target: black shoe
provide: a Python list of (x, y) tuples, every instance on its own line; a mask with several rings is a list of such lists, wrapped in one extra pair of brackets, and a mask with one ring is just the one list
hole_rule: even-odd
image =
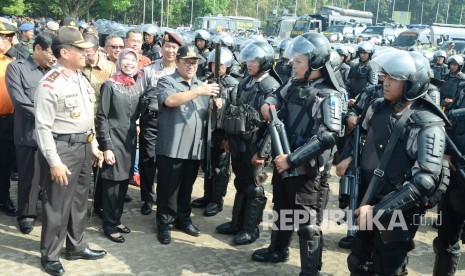
[(184, 232), (189, 235), (194, 236), (200, 236), (201, 231), (195, 226), (191, 223), (192, 224), (184, 225), (176, 224), (176, 228)]
[(21, 220), (19, 222), (19, 229), (22, 233), (27, 234), (28, 234), (33, 230), (34, 226), (34, 225), (33, 221)]
[(107, 255), (107, 252), (103, 250), (93, 250), (87, 247), (85, 250), (79, 252), (71, 253), (66, 253), (64, 257), (68, 260), (76, 260), (81, 259), (90, 260), (94, 260), (102, 258)]
[(165, 245), (170, 243), (171, 241), (171, 232), (169, 227), (165, 227), (167, 228), (163, 230), (158, 229), (158, 232), (157, 237), (160, 243)]
[(201, 197), (196, 199), (191, 202), (191, 207), (194, 208), (203, 208), (207, 206), (209, 202), (205, 197)]
[(204, 215), (208, 217), (217, 215), (217, 214), (223, 210), (223, 205), (221, 204), (210, 202), (206, 207), (204, 213)]
[(273, 262), (271, 263), (285, 262), (289, 260), (289, 251), (288, 249), (284, 250), (278, 250), (271, 252), (270, 252), (268, 248), (263, 248), (255, 251), (252, 256), (252, 260), (259, 262)]
[(351, 247), (352, 241), (356, 238), (353, 236), (346, 236), (339, 241), (338, 245), (340, 248), (347, 249), (351, 249)]
[(148, 215), (152, 213), (152, 209), (153, 203), (152, 201), (145, 201), (142, 206), (141, 209), (141, 214), (144, 215)]
[(60, 276), (58, 275), (63, 275), (65, 271), (64, 270), (62, 264), (58, 261), (47, 261), (41, 260), (42, 265), (47, 273), (51, 275)]
[(126, 226), (123, 228), (121, 228), (117, 227), (117, 230), (119, 233), (128, 234), (132, 231)]
[(14, 204), (14, 202), (10, 199), (8, 199), (0, 203), (0, 210), (4, 211), (8, 216), (17, 216), (18, 214), (18, 210)]
[(18, 181), (19, 178), (19, 174), (17, 172), (14, 172), (10, 173), (10, 180), (13, 181)]
[(132, 197), (130, 195), (126, 194), (124, 201), (127, 203), (132, 201)]
[(110, 235), (112, 234), (106, 233), (105, 232), (105, 236), (110, 240), (117, 243), (123, 243), (125, 242), (125, 238), (121, 235), (118, 237), (114, 237)]
[(216, 227), (216, 231), (221, 234), (232, 235), (236, 235), (238, 232), (239, 234), (240, 229), (233, 227), (232, 223), (230, 222), (226, 222)]
[(249, 233), (243, 230), (238, 233), (234, 238), (233, 242), (237, 245), (244, 245), (255, 242), (260, 236), (259, 228), (257, 226), (254, 231), (253, 229), (253, 233)]

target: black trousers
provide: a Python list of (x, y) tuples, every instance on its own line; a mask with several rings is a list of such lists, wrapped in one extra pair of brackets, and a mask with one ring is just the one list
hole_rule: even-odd
[(446, 193), (441, 202), (439, 210), (440, 216), (440, 220), (437, 221), (438, 225), (438, 237), (443, 245), (447, 247), (456, 244), (460, 238), (460, 233), (465, 217), (465, 204), (463, 200), (465, 193), (458, 183), (460, 177), (455, 173), (451, 172), (450, 184)]
[(40, 167), (47, 164), (39, 162), (40, 151), (37, 147), (21, 146), (17, 145), (16, 148), (17, 165), (19, 177), (18, 182), (18, 207), (19, 211), (18, 220), (25, 218), (37, 218), (36, 212), (38, 199), (38, 195), (40, 190), (40, 173), (45, 170)]
[(13, 114), (4, 116), (0, 116), (0, 201), (7, 201), (10, 197), (10, 175), (14, 166), (15, 160), (15, 147), (13, 141)]
[(157, 166), (158, 170), (157, 187), (157, 221), (158, 227), (163, 227), (173, 223), (177, 220), (177, 222), (183, 225), (187, 225), (192, 223), (190, 216), (191, 212), (191, 208), (190, 204), (193, 185), (197, 177), (199, 167), (202, 161), (198, 160), (191, 160), (171, 158), (163, 155), (157, 155)]
[(153, 189), (156, 172), (156, 159), (155, 150), (157, 135), (157, 119), (150, 116), (147, 112), (140, 118), (140, 125), (141, 131), (139, 137), (139, 162), (140, 184), (141, 201), (153, 201)]
[[(87, 247), (87, 243), (84, 238), (87, 216), (87, 205), (91, 179), (92, 161), (91, 144), (73, 143), (58, 141), (56, 143), (57, 152), (61, 159), (62, 163), (66, 165), (71, 173), (68, 177), (68, 185), (62, 186), (56, 183), (52, 182), (50, 172), (49, 174), (50, 166), (43, 166), (45, 170), (41, 172), (43, 197), (42, 200), (42, 209), (43, 217), (40, 248), (42, 259), (46, 261), (58, 261), (61, 248), (66, 237), (66, 252), (78, 252), (83, 250)], [(47, 162), (41, 153), (40, 162)]]
[(129, 179), (121, 181), (117, 181), (104, 179), (101, 179), (102, 195), (102, 206), (103, 210), (102, 215), (102, 221), (103, 229), (105, 233), (112, 234), (117, 233), (117, 226), (121, 224), (121, 219), (123, 211), (125, 197), (127, 193), (129, 183)]
[(256, 184), (256, 177), (261, 174), (265, 174), (263, 167), (259, 166), (254, 166), (251, 162), (253, 155), (257, 152), (258, 148), (254, 143), (250, 143), (242, 140), (239, 137), (231, 135), (228, 139), (230, 149), (232, 169), (235, 175), (234, 184), (237, 190), (244, 192), (248, 185), (252, 184)]

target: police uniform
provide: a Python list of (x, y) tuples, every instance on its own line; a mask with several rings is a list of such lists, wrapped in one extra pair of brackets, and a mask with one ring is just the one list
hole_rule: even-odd
[[(349, 271), (354, 274), (405, 275), (408, 261), (408, 252), (414, 248), (414, 238), (419, 225), (421, 216), (425, 211), (427, 204), (443, 184), (441, 176), (444, 172), (443, 163), (443, 156), (445, 148), (445, 139), (444, 126), (449, 123), (442, 112), (431, 102), (421, 97), (427, 92), (429, 80), (429, 68), (426, 60), (419, 52), (395, 51), (378, 56), (372, 61), (378, 63), (382, 73), (395, 78), (405, 78), (402, 98), (395, 102), (391, 102), (385, 99), (378, 99), (371, 104), (361, 125), (362, 131), (367, 132), (366, 141), (361, 150), (360, 157), (361, 185), (368, 187), (366, 193), (360, 193), (364, 210), (369, 204), (372, 209), (372, 216), (379, 221), (368, 226), (370, 230), (359, 229), (352, 243), (351, 252), (347, 260)], [(383, 157), (388, 148), (392, 149), (389, 158)], [(393, 140), (393, 133), (399, 133), (397, 140)], [(380, 164), (383, 158), (386, 165), (380, 168)], [(397, 106), (404, 106), (400, 111), (395, 111)], [(400, 223), (392, 226), (393, 220)], [(410, 105), (404, 105), (408, 101)]]
[[(142, 214), (146, 215), (150, 214), (153, 201), (152, 195), (153, 193), (153, 186), (156, 174), (156, 158), (155, 151), (157, 136), (157, 122), (159, 107), (157, 96), (155, 90), (159, 79), (165, 76), (170, 75), (175, 72), (176, 67), (167, 68), (164, 66), (163, 59), (160, 59), (147, 66), (143, 67), (144, 75), (143, 85), (145, 90), (142, 101), (143, 101), (141, 117), (139, 122), (140, 126), (139, 145), (139, 159), (140, 186), (141, 199), (144, 203), (141, 210)], [(181, 46), (183, 41), (179, 36), (170, 32), (166, 32), (163, 39), (167, 42), (176, 43)]]
[[(21, 39), (19, 42), (19, 43), (23, 48), (26, 52), (27, 51), (31, 56), (34, 50), (33, 47), (34, 39), (31, 39), (27, 41), (25, 41)], [(34, 30), (34, 25), (30, 23), (23, 23), (19, 28), (19, 32), (28, 31)]]
[(354, 99), (360, 94), (363, 89), (369, 85), (374, 85), (378, 83), (378, 77), (374, 72), (370, 64), (370, 61), (364, 62), (360, 61), (353, 65), (350, 70), (347, 79), (347, 85), (349, 92), (349, 99)]
[(204, 213), (205, 216), (212, 216), (223, 210), (223, 198), (226, 194), (230, 176), (230, 154), (223, 149), (222, 144), (227, 137), (223, 127), (224, 110), (225, 110), (237, 93), (237, 87), (239, 83), (236, 79), (228, 75), (225, 75), (220, 80), (220, 88), (221, 90), (220, 97), (223, 101), (223, 108), (219, 111), (217, 111), (217, 118), (212, 118), (211, 151), (211, 158), (210, 162), (211, 166), (211, 175), (206, 175), (204, 182), (204, 197), (201, 199), (202, 203), (195, 206), (194, 200), (192, 206), (194, 207), (206, 207)]
[[(172, 75), (162, 77), (158, 82), (156, 89), (159, 110), (158, 117), (158, 132), (156, 148), (158, 174), (157, 179), (157, 221), (159, 240), (163, 243), (169, 243), (170, 224), (176, 223), (176, 226), (194, 236), (198, 236), (201, 232), (193, 226), (190, 216), (192, 210), (190, 205), (192, 188), (196, 178), (200, 164), (205, 157), (206, 124), (209, 101), (209, 97), (199, 96), (188, 102), (177, 107), (169, 107), (165, 105), (165, 100), (170, 96), (176, 93), (184, 93), (204, 84), (194, 76), (189, 84), (176, 70)], [(195, 46), (182, 46), (177, 52), (177, 59), (186, 58), (200, 58)]]
[[(234, 183), (236, 191), (231, 222), (224, 223), (216, 228), (219, 233), (235, 235), (234, 243), (239, 245), (253, 242), (260, 236), (258, 226), (261, 220), (261, 215), (267, 200), (264, 193), (263, 182), (266, 176), (263, 166), (254, 166), (251, 162), (253, 156), (258, 152), (260, 143), (265, 136), (266, 124), (261, 115), (256, 120), (254, 129), (247, 130), (244, 134), (239, 134), (231, 132), (230, 128), (225, 125), (225, 131), (227, 135), (230, 149), (232, 168), (235, 175)], [(263, 104), (265, 99), (275, 91), (280, 85), (278, 81), (267, 72), (257, 78), (249, 76), (240, 83), (237, 89), (237, 94), (236, 99), (232, 99), (232, 104), (236, 106), (248, 105), (255, 110), (259, 110)]]
[(445, 102), (444, 102), (446, 98), (453, 99), (454, 99), (456, 95), (458, 92), (458, 87), (459, 83), (465, 81), (465, 74), (459, 71), (457, 74), (453, 74), (450, 72), (444, 76), (443, 81), (444, 79), (444, 82), (441, 87), (440, 89), (441, 101), (441, 105), (446, 107), (450, 104), (445, 104)]
[[(437, 276), (442, 275), (454, 275), (461, 255), (461, 247), (459, 243), (459, 238), (463, 223), (465, 219), (465, 206), (463, 202), (465, 195), (465, 180), (462, 175), (457, 171), (451, 171), (450, 183), (446, 193), (439, 205), (438, 212), (441, 216), (438, 222), (438, 235), (433, 242), (433, 248), (436, 255), (434, 266), (433, 275)], [(465, 94), (465, 90), (460, 92), (446, 111), (452, 125), (447, 131), (449, 136), (463, 157), (465, 150)], [(463, 171), (463, 166), (458, 166), (459, 162), (464, 162), (458, 160), (456, 155), (451, 153), (452, 149), (448, 147), (445, 154), (452, 155), (452, 163), (458, 169)]]
[(19, 212), (18, 219), (21, 231), (21, 221), (33, 221), (37, 218), (36, 213), (37, 203), (40, 186), (39, 181), (40, 167), (45, 164), (39, 163), (39, 152), (37, 146), (35, 128), (34, 93), (38, 83), (49, 69), (41, 68), (30, 55), (27, 59), (14, 61), (7, 69), (7, 85), (10, 96), (15, 107), (15, 124), (14, 129), (15, 133), (16, 159), (22, 161), (17, 163), (19, 176), (18, 183), (18, 202)]
[[(92, 152), (98, 150), (98, 144), (94, 136), (94, 105), (96, 101), (95, 93), (88, 81), (79, 70), (73, 72), (62, 65), (59, 58), (56, 64), (40, 81), (34, 94), (36, 134), (38, 146), (42, 154), (41, 159), (49, 165), (41, 173), (43, 188), (42, 208), (43, 218), (40, 248), (42, 264), (46, 270), (59, 274), (64, 272), (59, 260), (60, 251), (66, 237), (66, 259), (98, 259), (106, 255), (106, 251), (98, 251), (89, 249), (84, 238), (87, 213), (87, 199), (91, 182), (92, 162)], [(84, 42), (78, 29), (71, 27), (62, 27), (57, 33), (52, 43), (52, 48), (59, 45), (70, 44), (75, 47), (90, 48), (93, 44)], [(67, 175), (68, 185), (62, 186), (52, 181), (49, 169), (61, 164), (66, 165), (71, 174)]]
[(449, 73), (449, 70), (447, 64), (443, 63), (444, 64), (438, 64), (436, 63), (432, 65), (431, 68), (433, 70), (434, 78), (439, 80), (443, 80), (445, 76)]

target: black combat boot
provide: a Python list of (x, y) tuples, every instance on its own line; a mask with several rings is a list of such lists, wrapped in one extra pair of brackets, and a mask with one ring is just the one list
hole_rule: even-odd
[(206, 216), (214, 216), (223, 210), (223, 197), (225, 196), (230, 176), (229, 171), (229, 154), (223, 152), (222, 159), (228, 158), (222, 164), (221, 168), (216, 168), (214, 173), (213, 180), (212, 192), (211, 197), (211, 201), (206, 207), (204, 214)]
[(267, 197), (259, 197), (257, 198), (248, 198), (245, 210), (242, 230), (235, 236), (234, 240), (234, 244), (238, 245), (242, 245), (251, 243), (255, 241), (260, 235), (258, 225), (260, 224), (265, 206), (267, 201)]
[(321, 269), (322, 265), (321, 257), (322, 259), (322, 234), (319, 226), (313, 225), (307, 225), (298, 230), (301, 264), (301, 271), (299, 276), (318, 276)]
[(212, 186), (213, 181), (213, 177), (209, 178), (208, 179), (206, 174), (205, 176), (204, 183), (204, 196), (196, 199), (191, 202), (191, 207), (194, 208), (202, 208), (206, 207), (211, 200)]
[(289, 260), (289, 246), (292, 239), (291, 238), (293, 231), (284, 231), (272, 230), (271, 237), (271, 242), (268, 248), (263, 248), (255, 251), (252, 256), (252, 260), (259, 262), (273, 262), (271, 263), (285, 262)]
[(231, 222), (227, 222), (222, 224), (215, 228), (219, 234), (235, 235), (239, 232), (242, 227), (242, 226), (244, 215), (246, 199), (244, 194), (242, 192), (238, 191), (237, 190), (235, 197), (232, 213), (232, 218)]

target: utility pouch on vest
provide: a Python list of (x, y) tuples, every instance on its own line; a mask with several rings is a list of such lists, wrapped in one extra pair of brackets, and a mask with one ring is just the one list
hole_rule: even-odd
[(223, 125), (224, 130), (227, 134), (240, 135), (246, 135), (254, 132), (258, 130), (261, 121), (259, 113), (251, 106), (246, 104), (238, 105), (230, 105), (225, 111)]

